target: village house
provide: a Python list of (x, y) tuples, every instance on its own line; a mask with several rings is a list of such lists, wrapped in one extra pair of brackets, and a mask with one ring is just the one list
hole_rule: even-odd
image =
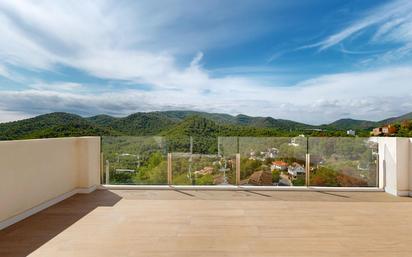
[(356, 131), (352, 130), (347, 130), (347, 135), (354, 136), (356, 136)]
[(261, 154), (265, 159), (268, 158), (276, 158), (279, 153), (279, 150), (276, 148), (268, 148), (270, 149), (266, 149), (268, 150), (264, 152), (261, 152)]
[(374, 128), (372, 132), (373, 136), (379, 136), (383, 135), (386, 136), (393, 135), (397, 132), (397, 128), (395, 126), (391, 125), (389, 125), (382, 127)]
[(304, 166), (301, 165), (295, 162), (296, 163), (294, 163), (290, 166), (288, 168), (288, 174), (294, 177), (299, 176), (297, 175), (305, 174), (305, 170)]
[(302, 139), (305, 138), (305, 135), (302, 134), (297, 137), (292, 138), (290, 143), (287, 145), (295, 147), (301, 146), (300, 145), (299, 141), (300, 143)]
[(270, 168), (271, 168), (271, 171), (278, 170), (282, 171), (286, 171), (288, 168), (288, 164), (286, 162), (280, 161), (274, 161), (276, 162), (272, 162), (272, 164)]
[(247, 179), (241, 181), (240, 184), (243, 185), (248, 185), (265, 186), (269, 186), (273, 185), (272, 182), (272, 175), (270, 172), (261, 170), (260, 171), (256, 171)]

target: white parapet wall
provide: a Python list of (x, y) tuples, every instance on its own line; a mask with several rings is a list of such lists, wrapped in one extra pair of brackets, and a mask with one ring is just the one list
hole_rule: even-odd
[(410, 138), (409, 141), (409, 196), (411, 196), (412, 198), (412, 138)]
[(100, 183), (100, 137), (78, 137), (76, 138), (65, 138), (7, 141), (0, 142), (0, 229), (8, 226), (77, 193), (87, 193), (93, 191)]
[(412, 139), (408, 138), (383, 137), (378, 139), (379, 145), (379, 177), (380, 187), (385, 189), (386, 192), (397, 196), (412, 196)]

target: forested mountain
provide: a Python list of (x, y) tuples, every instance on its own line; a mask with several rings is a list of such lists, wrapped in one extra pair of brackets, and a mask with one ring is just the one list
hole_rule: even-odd
[(401, 122), (405, 120), (412, 120), (412, 112), (411, 112), (409, 113), (408, 113), (404, 115), (398, 117), (394, 117), (380, 121), (380, 124), (388, 124), (397, 123)]
[[(269, 117), (253, 117), (241, 114), (236, 116), (234, 116), (227, 114), (211, 113), (192, 111), (165, 111), (163, 112), (153, 112), (143, 113), (141, 112), (133, 114), (123, 118), (117, 118), (107, 115), (99, 115), (87, 118), (90, 121), (103, 126), (110, 126), (119, 130), (122, 130), (125, 124), (132, 123), (138, 126), (138, 132), (139, 130), (149, 127), (151, 122), (147, 123), (149, 120), (160, 126), (161, 130), (176, 124), (194, 116), (205, 118), (218, 124), (231, 125), (249, 126), (261, 128), (271, 128), (285, 130), (312, 129), (316, 127), (315, 126), (282, 119), (276, 119)], [(129, 129), (126, 130), (130, 133)]]
[(308, 129), (312, 129), (316, 127), (311, 125), (296, 122), (288, 120), (279, 119), (275, 119), (271, 117), (253, 117), (245, 115), (237, 115), (235, 118), (235, 124), (242, 125), (251, 126), (261, 128), (274, 128), (284, 130)]
[(394, 117), (375, 122), (375, 121), (360, 120), (350, 119), (341, 119), (331, 123), (330, 124), (322, 125), (321, 128), (325, 129), (348, 130), (350, 129), (355, 130), (370, 130), (373, 128), (390, 124), (399, 123), (406, 120), (412, 120), (412, 112), (398, 117)]
[(104, 114), (100, 115), (98, 115), (87, 118), (86, 119), (96, 124), (103, 126), (110, 126), (115, 122), (120, 119), (121, 118), (119, 118)]
[(216, 152), (217, 150), (215, 142), (219, 136), (227, 136), (225, 137), (238, 136), (251, 137), (255, 136), (259, 137), (264, 136), (295, 136), (302, 132), (295, 131), (294, 133), (287, 131), (280, 130), (272, 128), (261, 128), (249, 126), (233, 125), (218, 123), (210, 119), (196, 115), (187, 118), (172, 128), (161, 133), (161, 135), (166, 137), (169, 141), (169, 143), (180, 150), (184, 150), (188, 151), (189, 143), (189, 137), (191, 136), (193, 140), (194, 152)]
[(0, 124), (0, 140), (28, 139), (35, 138), (55, 137), (74, 136), (101, 135), (121, 135), (121, 133), (110, 128), (97, 125), (80, 116), (67, 113), (51, 113), (49, 114), (41, 115), (33, 118), (12, 122)]
[(351, 129), (356, 130), (363, 129), (367, 129), (369, 130), (380, 125), (380, 123), (378, 122), (369, 121), (363, 120), (345, 119), (341, 119), (327, 125), (324, 125), (323, 128), (328, 128), (342, 130), (347, 130)]
[(12, 122), (0, 124), (0, 140), (7, 140), (50, 137), (73, 136), (102, 135), (128, 135), (132, 136), (155, 135), (162, 135), (170, 137), (183, 136), (200, 136), (205, 137), (228, 136), (294, 136), (302, 133), (315, 136), (341, 136), (346, 135), (346, 130), (351, 129), (355, 130), (361, 135), (368, 135), (371, 128), (391, 123), (412, 119), (412, 113), (376, 122), (363, 120), (343, 119), (325, 125), (315, 126), (292, 121), (265, 117), (253, 117), (245, 115), (239, 115), (235, 116), (224, 114), (189, 111), (167, 111), (163, 112), (140, 112), (124, 117), (114, 117), (107, 115), (99, 115), (86, 118), (73, 114), (57, 112), (38, 116), (33, 118)]
[[(178, 122), (174, 120), (159, 112), (155, 112), (153, 113), (136, 113), (123, 118), (114, 119), (111, 123), (105, 124), (108, 126), (116, 130), (129, 135), (135, 136), (150, 135), (154, 135), (158, 134), (163, 131), (169, 129)], [(96, 124), (104, 125), (100, 123)]]

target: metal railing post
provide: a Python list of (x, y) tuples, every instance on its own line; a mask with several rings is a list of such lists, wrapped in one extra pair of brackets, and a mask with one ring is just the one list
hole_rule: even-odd
[(109, 162), (110, 161), (106, 160), (106, 167), (105, 174), (106, 172), (105, 184), (108, 185), (110, 184), (109, 174), (110, 166)]
[[(377, 158), (376, 163), (375, 175), (376, 177), (375, 179), (376, 187), (380, 187), (380, 182), (379, 184), (380, 180), (379, 181), (380, 173), (380, 162), (379, 153), (376, 158)], [(383, 188), (386, 186), (384, 185), (386, 184), (382, 183), (383, 185), (382, 189)], [(382, 179), (386, 178), (385, 177), (385, 174), (383, 174), (383, 178)], [(384, 181), (385, 180), (381, 181), (384, 182)]]
[(238, 152), (236, 155), (236, 185), (240, 185), (240, 155)]
[(307, 187), (310, 186), (310, 155), (308, 152), (306, 155), (306, 172), (305, 183)]
[(173, 154), (169, 153), (167, 155), (167, 181), (168, 185), (172, 185), (172, 155)]
[(100, 157), (100, 184), (102, 184), (104, 180), (104, 175), (103, 177), (104, 171), (104, 156), (103, 152), (101, 152)]

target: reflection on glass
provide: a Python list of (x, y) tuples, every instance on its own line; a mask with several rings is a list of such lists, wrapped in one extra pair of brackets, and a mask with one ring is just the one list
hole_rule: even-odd
[(307, 139), (302, 135), (294, 138), (278, 137), (264, 137), (260, 138), (254, 137), (243, 137), (239, 138), (239, 152), (241, 157), (240, 162), (240, 183), (243, 185), (268, 186), (305, 186), (305, 167), (307, 144)]
[[(378, 144), (371, 138), (355, 138), (351, 137), (327, 138), (308, 138), (302, 135), (295, 137), (201, 137), (175, 136), (166, 139), (162, 137), (102, 137), (102, 146), (104, 169), (103, 180), (110, 184), (168, 185), (168, 173), (173, 185), (234, 185), (238, 183), (242, 185), (263, 186), (304, 186), (357, 187), (377, 187)], [(168, 164), (167, 153), (171, 156)], [(307, 160), (311, 164), (306, 167)]]
[[(207, 145), (203, 139), (189, 137), (188, 142), (188, 151), (184, 152), (172, 152), (172, 158), (173, 184), (178, 185), (224, 185), (235, 184), (236, 179), (235, 170), (235, 153), (230, 153), (230, 150), (221, 144), (221, 138), (215, 138), (214, 142), (210, 141)], [(233, 141), (237, 142), (235, 138), (225, 138), (223, 139), (229, 149), (229, 142)]]
[(346, 187), (373, 187), (377, 186), (377, 170), (378, 144), (369, 138), (342, 138), (309, 138), (309, 151), (311, 158), (310, 185), (315, 186)]
[(172, 156), (173, 184), (178, 185), (222, 185), (235, 184), (235, 159), (226, 158), (216, 155), (199, 154), (181, 153), (173, 153)]
[(105, 166), (104, 168), (109, 172), (105, 176), (109, 175), (109, 184), (159, 184), (167, 184), (167, 159), (166, 146), (163, 137), (126, 137), (102, 137), (102, 149)]

